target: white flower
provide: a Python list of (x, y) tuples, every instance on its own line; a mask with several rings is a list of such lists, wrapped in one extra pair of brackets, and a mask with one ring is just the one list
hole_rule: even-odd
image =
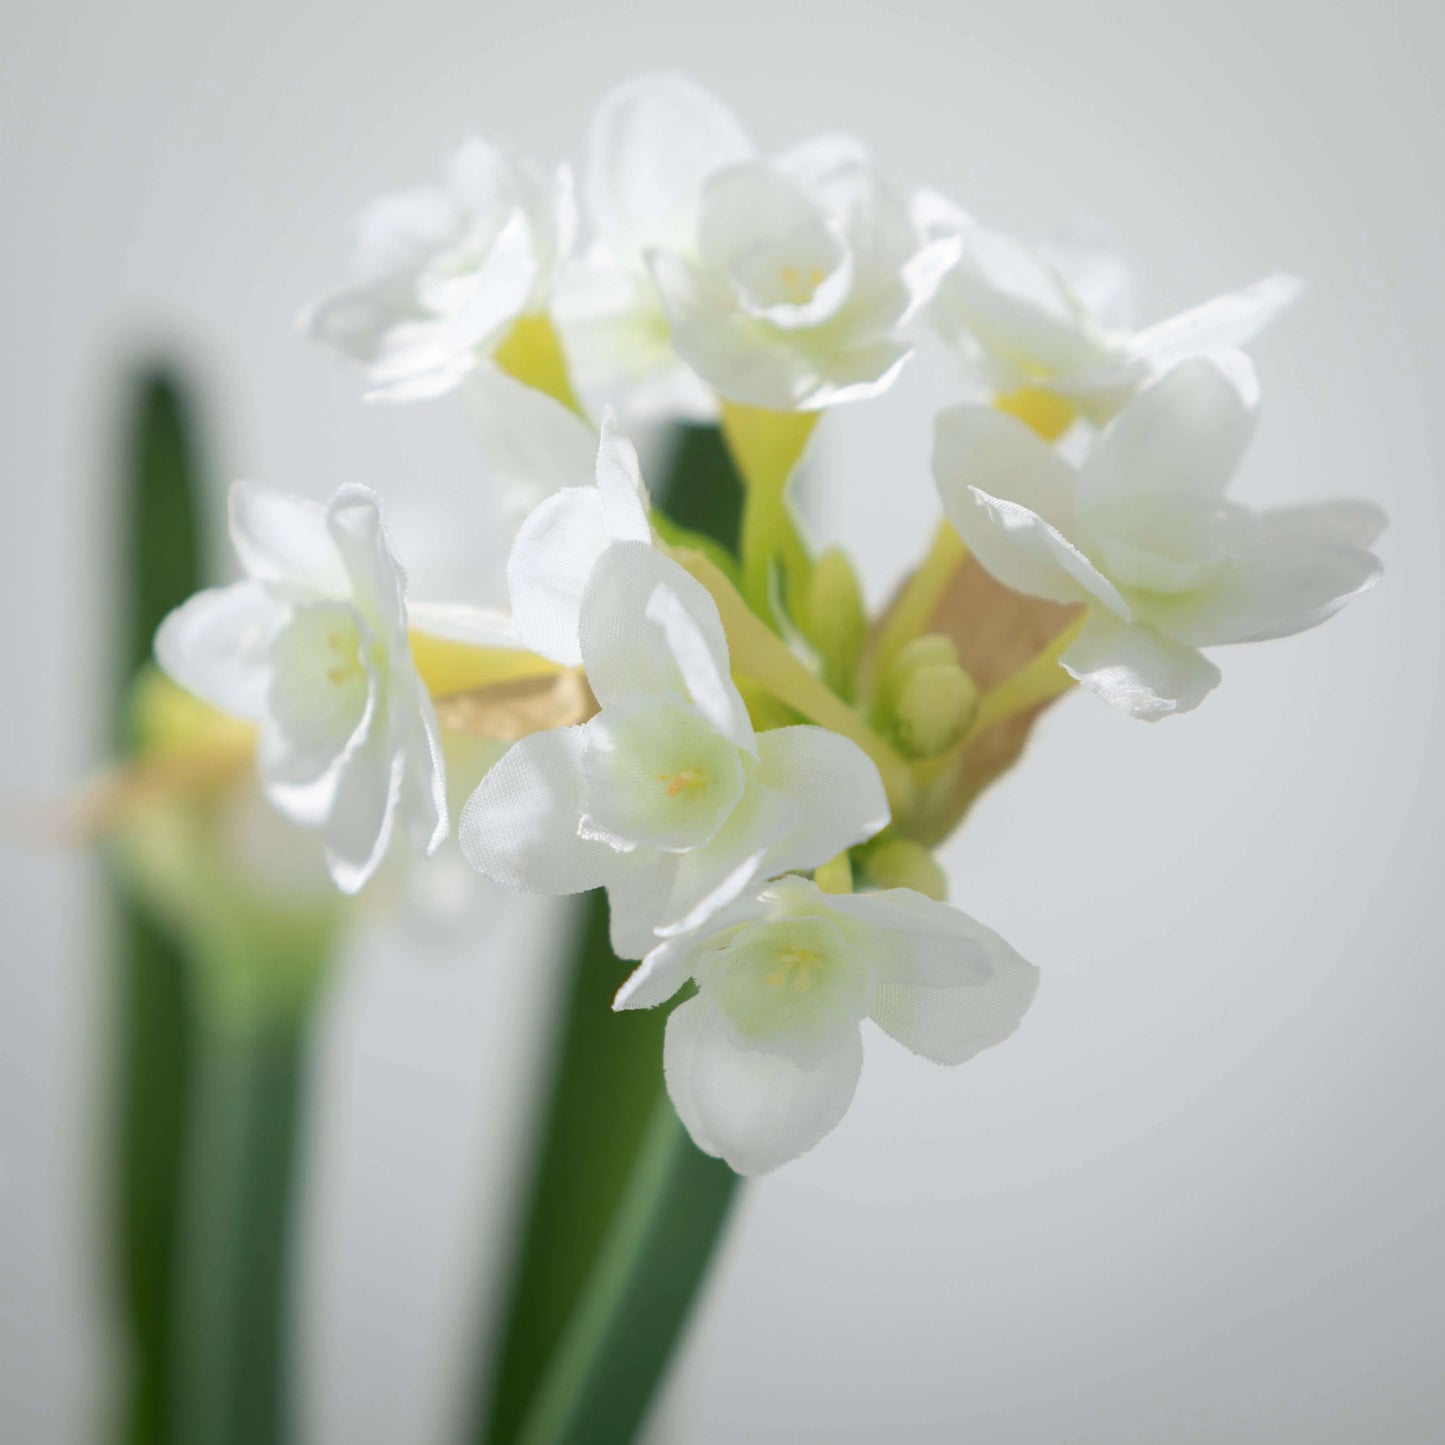
[(431, 853), (448, 832), (444, 774), (433, 709), (410, 658), (404, 576), (389, 544), (375, 495), (360, 486), (342, 486), (326, 506), (254, 486), (237, 483), (230, 496), (230, 531), (248, 580), (199, 593), (165, 618), (155, 639), (156, 660), (177, 683), (213, 705), (259, 724), (259, 766), (267, 797), (293, 821), (322, 831), (330, 874), (343, 892), (356, 892), (376, 870), (398, 825), (419, 851)]
[[(819, 865), (886, 826), (888, 807), (876, 767), (855, 744), (823, 728), (799, 725), (756, 734), (730, 676), (727, 644), (716, 607), (707, 591), (677, 564), (641, 540), (611, 541), (591, 568), (578, 606), (569, 594), (538, 589), (540, 614), (519, 613), (519, 629), (531, 643), (537, 614), (565, 652), (574, 642), (601, 711), (584, 725), (534, 734), (515, 745), (489, 772), (464, 809), (460, 831), (464, 854), (477, 870), (512, 888), (560, 894), (606, 886), (611, 906), (613, 949), (621, 957), (640, 957), (662, 936), (691, 928), (731, 901), (759, 877)], [(547, 511), (569, 527), (581, 511), (562, 502)], [(549, 537), (554, 550), (573, 548), (571, 533), (559, 529)], [(597, 539), (589, 532), (576, 543), (585, 552)], [(517, 547), (530, 546), (526, 527)]]
[(1136, 396), (1100, 436), (1078, 473), (1024, 424), (989, 407), (966, 405), (942, 413), (935, 427), (934, 472), (948, 517), (981, 564), (1005, 585), (1024, 593), (1089, 608), (1082, 632), (1060, 658), (1066, 670), (1092, 691), (1135, 716), (1151, 720), (1195, 707), (1220, 679), (1200, 647), (1281, 637), (1316, 626), (1380, 577), (1380, 565), (1367, 549), (1384, 524), (1380, 510), (1364, 502), (1331, 502), (1256, 513), (1226, 499), (1225, 490), (1252, 435), (1258, 391), (1251, 365), (1239, 352), (1183, 362)]
[(702, 185), (713, 172), (752, 156), (754, 148), (740, 123), (727, 107), (683, 74), (662, 73), (639, 76), (607, 93), (598, 104), (589, 129), (582, 196), (594, 238), (586, 252), (562, 277), (555, 310), (580, 389), (625, 406), (632, 414), (710, 418), (717, 410), (711, 393), (679, 358), (672, 344), (668, 320), (646, 260), (654, 248), (689, 249), (693, 244)]
[(1007, 394), (1028, 388), (1047, 391), (1067, 400), (1093, 422), (1102, 426), (1143, 385), (1182, 359), (1246, 345), (1300, 294), (1302, 282), (1287, 274), (1271, 275), (1238, 292), (1223, 295), (1143, 329), (1134, 329), (1135, 294), (1129, 266), (1110, 236), (1094, 227), (1065, 228), (1034, 247), (973, 222), (942, 198), (931, 194), (921, 197), (914, 210), (926, 235), (957, 237), (962, 246), (961, 258), (940, 284), (928, 314), (940, 333), (995, 392)]
[(615, 1009), (660, 1005), (691, 979), (699, 993), (676, 1008), (667, 1021), (663, 1064), (669, 1095), (698, 1147), (746, 1175), (766, 1172), (812, 1148), (840, 1122), (854, 1094), (863, 1061), (859, 1023), (869, 1016), (886, 1033), (930, 1061), (954, 1066), (1010, 1036), (1034, 999), (1038, 972), (996, 935), (960, 912), (905, 888), (858, 895), (829, 895), (801, 878), (785, 878), (718, 914), (703, 929), (665, 942), (653, 950), (618, 993)]
[(652, 270), (669, 316), (675, 348), (699, 375), (728, 400), (778, 411), (813, 410), (885, 391), (911, 352), (901, 333), (958, 253), (957, 236), (924, 242), (904, 205), (886, 186), (852, 141), (827, 137), (807, 143), (774, 160), (741, 161), (712, 174), (703, 186), (693, 246), (681, 249), (663, 244), (651, 253)]
[(487, 142), (472, 137), (449, 157), (442, 181), (379, 199), (360, 217), (355, 284), (322, 299), (301, 316), (302, 328), (360, 366), (373, 398), (400, 400), (440, 394), (449, 390), (503, 339), (515, 320), (544, 308), (558, 268), (573, 246), (576, 224), (571, 174), (564, 166), (551, 175)]

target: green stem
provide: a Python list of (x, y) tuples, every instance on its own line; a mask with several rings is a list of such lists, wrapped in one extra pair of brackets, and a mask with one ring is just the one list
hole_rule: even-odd
[(744, 595), (753, 611), (771, 624), (774, 620), (773, 598), (774, 568), (779, 569), (789, 612), (799, 616), (812, 562), (786, 492), (815, 426), (818, 413), (780, 413), (724, 402), (722, 414), (723, 434), (745, 488), (740, 543)]
[(666, 1097), (658, 1099), (640, 1155), (589, 1281), (518, 1437), (519, 1445), (629, 1445), (642, 1423), (658, 1382), (675, 1351), (740, 1182), (726, 1163), (702, 1154), (691, 1142)]
[(293, 1189), (306, 1035), (306, 1014), (277, 1014), (248, 1024), (211, 1018), (203, 1031), (192, 1105), (176, 1319), (173, 1438), (188, 1445), (272, 1445), (293, 1438), (287, 1372), (290, 1333), (287, 1292)]

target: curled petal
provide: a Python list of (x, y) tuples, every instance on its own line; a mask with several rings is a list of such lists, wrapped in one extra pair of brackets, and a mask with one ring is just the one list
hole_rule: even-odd
[(354, 894), (371, 878), (389, 847), (407, 769), (406, 752), (392, 749), (387, 729), (376, 720), (340, 765), (324, 829), (326, 861), (333, 880), (343, 893)]
[(1220, 680), (1219, 670), (1195, 648), (1172, 640), (1143, 624), (1130, 624), (1095, 610), (1091, 612), (1080, 635), (1061, 657), (1061, 665), (1084, 686), (1108, 702), (1142, 720), (1155, 721), (1196, 707)]
[(232, 485), (229, 495), (229, 525), (232, 544), (247, 575), (258, 581), (277, 583), (319, 595), (344, 596), (349, 589), (345, 567), (328, 530), (326, 508), (319, 503), (242, 480)]
[(519, 635), (528, 648), (560, 664), (574, 666), (583, 661), (579, 637), (582, 596), (596, 563), (610, 544), (601, 499), (595, 486), (563, 488), (536, 506), (522, 523), (510, 553), (507, 570), (513, 615)]
[(166, 616), (157, 632), (154, 649), (159, 666), (179, 685), (219, 709), (253, 720), (264, 713), (269, 674), (267, 657), (272, 638), (284, 615), (263, 586), (250, 581), (228, 587), (203, 590)]
[(635, 447), (618, 426), (615, 415), (609, 407), (603, 419), (596, 461), (596, 481), (609, 536), (616, 541), (651, 542), (651, 528), (648, 520), (646, 492)]
[(405, 596), (406, 580), (383, 525), (378, 497), (366, 487), (352, 484), (339, 487), (327, 507), (327, 526), (338, 554), (342, 559), (350, 581), (349, 594), (359, 604), (388, 647), (403, 646), (407, 623)]
[(706, 589), (673, 560), (649, 546), (633, 541), (612, 544), (595, 566), (584, 595), (580, 623), (580, 651), (593, 692), (603, 706), (633, 694), (686, 695), (703, 710), (718, 730), (749, 751), (755, 751), (751, 722), (731, 680), (728, 646), (716, 604)]

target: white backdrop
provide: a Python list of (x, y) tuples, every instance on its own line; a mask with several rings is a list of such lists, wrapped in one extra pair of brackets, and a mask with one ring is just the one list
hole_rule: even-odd
[[(683, 64), (736, 105), (768, 146), (827, 128), (856, 129), (900, 178), (935, 182), (977, 213), (1022, 228), (1081, 214), (1113, 223), (1146, 264), (1157, 315), (1282, 265), (1310, 278), (1310, 296), (1258, 350), (1268, 402), (1243, 486), (1264, 501), (1365, 492), (1391, 509), (1384, 585), (1319, 633), (1221, 656), (1226, 683), (1198, 714), (1150, 728), (1076, 696), (1046, 719), (1022, 769), (989, 795), (947, 855), (958, 898), (1041, 966), (1042, 992), (1020, 1035), (962, 1070), (938, 1071), (875, 1036), (855, 1108), (818, 1151), (750, 1190), (654, 1436), (659, 1445), (997, 1441), (997, 1445), (1420, 1442), (1445, 1436), (1442, 1347), (1441, 982), (1441, 398), (1445, 393), (1445, 115), (1441, 21), (1431, 0), (989, 5), (730, 0), (710, 10), (666, 0), (365, 6), (333, 0), (260, 0), (224, 7), (166, 0), (3, 0), (3, 501), (4, 700), (0, 792), (6, 800), (71, 783), (97, 760), (110, 528), (103, 497), (114, 362), (140, 337), (172, 340), (205, 369), (225, 470), (321, 493), (345, 478), (394, 492), (415, 476), (470, 488), (477, 466), (449, 408), (363, 409), (354, 384), (291, 333), (296, 307), (341, 275), (349, 217), (371, 194), (423, 176), (465, 130), (504, 131), (542, 157), (575, 151), (594, 95), (636, 69)], [(307, 1445), (442, 1445), (476, 1290), (496, 1276), (496, 1233), (535, 1071), (548, 909), (487, 898), (496, 925), (445, 951), (387, 932), (357, 951), (340, 981), (318, 1068), (306, 1229)], [(36, 854), (9, 840), (0, 877), (0, 1439), (87, 1442), (115, 1379), (114, 1341), (99, 1306), (97, 1147), (104, 1113), (107, 978), (91, 946), (99, 895), (85, 861)], [(926, 421), (950, 393), (947, 375), (920, 366), (887, 401), (829, 419), (821, 525), (859, 549), (879, 597), (931, 525)]]

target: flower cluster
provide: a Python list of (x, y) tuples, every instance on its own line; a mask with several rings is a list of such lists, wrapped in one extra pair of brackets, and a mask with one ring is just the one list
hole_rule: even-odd
[[(231, 495), (231, 532), (245, 579), (198, 595), (166, 619), (155, 655), (174, 683), (254, 727), (254, 753), (266, 796), (292, 820), (319, 831), (337, 888), (360, 890), (399, 838), (429, 856), (450, 832), (447, 760), (481, 739), (489, 765), (459, 811), (460, 852), (476, 871), (508, 887), (559, 895), (606, 889), (614, 953), (639, 965), (617, 994), (617, 1009), (658, 1006), (689, 989), (668, 1019), (663, 1067), (672, 1101), (697, 1145), (747, 1174), (767, 1171), (809, 1149), (840, 1120), (858, 1084), (864, 1018), (928, 1060), (955, 1065), (1010, 1035), (1032, 1002), (1037, 972), (1000, 938), (948, 903), (934, 854), (980, 791), (1016, 761), (1039, 714), (1074, 683), (1147, 721), (1194, 709), (1220, 678), (1201, 648), (1284, 636), (1316, 625), (1378, 578), (1376, 508), (1347, 500), (1257, 512), (1225, 495), (1252, 437), (1260, 390), (1243, 346), (1295, 296), (1299, 283), (1279, 275), (1142, 330), (1132, 326), (1129, 270), (1099, 232), (1073, 229), (1030, 246), (978, 223), (936, 194), (893, 186), (855, 141), (829, 135), (765, 156), (725, 106), (679, 75), (635, 79), (602, 100), (591, 127), (582, 184), (477, 139), (458, 148), (437, 183), (379, 201), (361, 220), (357, 281), (308, 310), (303, 328), (361, 369), (369, 396), (391, 402), (456, 392), (519, 522), (509, 550), (507, 615), (413, 601), (372, 492), (344, 485), (325, 507), (239, 484)], [(810, 546), (787, 492), (821, 412), (883, 393), (926, 338), (940, 340), (964, 371), (960, 400), (936, 419), (932, 470), (947, 521), (892, 603), (870, 620), (847, 555)], [(744, 502), (737, 546), (687, 531), (652, 504), (624, 420), (715, 420), (736, 466)]]

